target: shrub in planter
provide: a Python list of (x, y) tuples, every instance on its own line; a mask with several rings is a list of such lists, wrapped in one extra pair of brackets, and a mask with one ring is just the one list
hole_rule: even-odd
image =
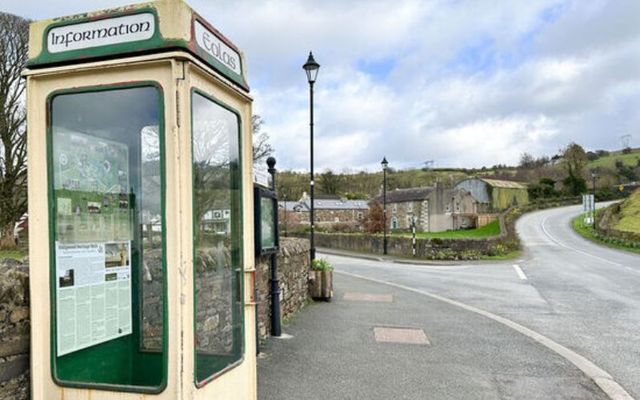
[(330, 300), (333, 294), (332, 283), (332, 274), (333, 268), (327, 260), (323, 259), (314, 259), (311, 266), (309, 288), (311, 297), (315, 299)]

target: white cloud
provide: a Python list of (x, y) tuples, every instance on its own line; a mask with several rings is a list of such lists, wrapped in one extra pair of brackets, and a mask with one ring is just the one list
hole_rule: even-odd
[[(617, 137), (624, 133), (635, 134), (633, 144), (640, 144), (640, 51), (639, 1), (631, 0), (542, 0), (536, 1), (448, 0), (304, 1), (300, 0), (211, 2), (194, 0), (191, 5), (236, 43), (247, 55), (251, 85), (255, 98), (254, 109), (265, 121), (263, 129), (271, 134), (280, 168), (307, 169), (309, 164), (308, 86), (301, 66), (312, 49), (321, 67), (316, 87), (316, 169), (377, 168), (384, 154), (398, 166), (420, 166), (423, 161), (434, 158), (437, 165), (475, 166), (517, 162), (521, 152), (550, 155), (572, 140), (593, 148), (618, 148)], [(83, 11), (87, 4), (78, 0), (32, 4), (16, 0), (9, 0), (2, 5), (9, 12), (40, 18)], [(127, 1), (101, 0), (92, 3), (92, 8), (122, 5)]]

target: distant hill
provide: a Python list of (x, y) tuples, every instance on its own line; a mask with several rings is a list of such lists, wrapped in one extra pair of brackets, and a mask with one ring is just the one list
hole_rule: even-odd
[(603, 156), (599, 158), (588, 163), (588, 168), (592, 169), (597, 168), (605, 167), (614, 168), (616, 160), (621, 160), (625, 165), (633, 167), (637, 166), (640, 159), (640, 149), (632, 149), (630, 153), (624, 155), (623, 151), (617, 151), (609, 153), (609, 155)]
[[(559, 183), (556, 189), (560, 189), (562, 180), (567, 176), (561, 160), (556, 157), (544, 157), (539, 160), (547, 159), (544, 163), (532, 167), (499, 165), (487, 168), (433, 168), (398, 170), (389, 169), (387, 173), (387, 187), (389, 191), (402, 188), (433, 186), (438, 180), (447, 188), (466, 178), (475, 176), (518, 181), (536, 185), (543, 177)], [(587, 164), (584, 177), (590, 182), (590, 171), (597, 170), (597, 188), (617, 188), (620, 184), (636, 181), (640, 175), (640, 149), (633, 149), (627, 154), (622, 151), (590, 151), (586, 154), (592, 159)], [(354, 199), (370, 199), (380, 194), (383, 180), (383, 171), (350, 173), (338, 173), (326, 171), (315, 171), (315, 195), (337, 195)], [(290, 200), (299, 199), (304, 192), (309, 192), (309, 172), (279, 171), (277, 182), (279, 196)], [(626, 167), (620, 168), (615, 164), (619, 159)]]
[[(513, 176), (515, 169), (511, 168), (506, 168), (498, 170), (492, 169), (442, 169), (426, 169), (388, 170), (387, 175), (387, 190), (389, 191), (401, 188), (432, 186), (439, 180), (446, 187), (452, 186), (461, 180), (471, 176), (493, 176), (505, 177)], [(383, 183), (383, 172), (361, 172), (353, 174), (340, 174), (324, 171), (315, 174), (315, 194), (335, 194), (349, 198), (370, 199), (380, 194)], [(302, 173), (286, 171), (278, 173), (277, 188), (281, 199), (285, 194), (288, 199), (299, 199), (304, 192), (309, 192), (309, 175), (306, 171)]]

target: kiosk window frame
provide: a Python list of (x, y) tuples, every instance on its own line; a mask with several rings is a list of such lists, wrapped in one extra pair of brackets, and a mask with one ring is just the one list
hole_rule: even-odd
[[(254, 240), (255, 244), (255, 252), (256, 256), (261, 256), (273, 254), (279, 252), (279, 237), (278, 214), (278, 201), (276, 193), (272, 189), (268, 189), (257, 186), (254, 189), (254, 210), (255, 236)], [(269, 207), (272, 211), (272, 217), (270, 229), (273, 235), (273, 241), (268, 246), (264, 246), (263, 242), (265, 233), (263, 215), (263, 200), (269, 202)]]
[[(52, 379), (57, 385), (65, 387), (106, 390), (122, 392), (157, 394), (162, 392), (166, 389), (168, 382), (168, 349), (169, 337), (168, 322), (167, 251), (166, 222), (166, 150), (165, 141), (166, 123), (164, 90), (161, 84), (155, 81), (140, 81), (134, 82), (107, 84), (101, 84), (57, 90), (50, 92), (46, 99), (46, 123), (47, 190), (48, 212), (49, 249), (50, 329), (50, 364)], [(160, 218), (163, 229), (161, 235), (162, 298), (162, 335), (160, 377), (158, 385), (153, 386), (112, 383), (101, 383), (78, 381), (67, 379), (62, 379), (58, 376), (57, 357), (57, 284), (56, 245), (57, 235), (56, 231), (57, 209), (54, 182), (54, 150), (53, 103), (57, 97), (67, 95), (97, 93), (130, 89), (137, 88), (152, 88), (156, 90), (157, 98), (159, 164), (160, 184)], [(139, 289), (137, 294), (132, 293), (132, 300), (136, 300), (137, 304), (131, 304), (141, 309), (142, 305), (142, 290), (131, 286), (133, 290)], [(142, 344), (142, 334), (137, 347), (139, 352), (153, 354), (154, 350), (144, 350)], [(142, 327), (142, 310), (138, 311), (139, 320), (131, 323)]]
[[(190, 130), (191, 148), (192, 201), (192, 234), (194, 239), (192, 251), (193, 261), (193, 300), (194, 358), (193, 362), (194, 374), (194, 383), (196, 388), (202, 388), (217, 378), (238, 366), (244, 362), (246, 345), (245, 341), (244, 310), (245, 303), (244, 294), (244, 210), (243, 151), (242, 140), (243, 122), (239, 112), (205, 91), (192, 86), (189, 99), (191, 128)], [(196, 212), (196, 200), (195, 191), (196, 187), (194, 162), (195, 158), (194, 145), (195, 140), (194, 135), (194, 99), (198, 96), (230, 113), (235, 117), (237, 124), (237, 169), (234, 173), (236, 180), (232, 179), (233, 189), (237, 190), (236, 202), (238, 223), (237, 228), (237, 244), (231, 252), (236, 254), (238, 264), (233, 266), (236, 282), (233, 286), (234, 294), (234, 300), (237, 304), (232, 304), (232, 319), (237, 318), (238, 331), (232, 327), (233, 341), (233, 346), (238, 348), (232, 356), (234, 360), (220, 368), (216, 366), (209, 371), (203, 379), (199, 379), (198, 360), (198, 346), (197, 342), (198, 330), (197, 316), (198, 308), (198, 293), (196, 289), (198, 280), (197, 268), (196, 235), (198, 223)], [(229, 217), (234, 218), (232, 210)]]

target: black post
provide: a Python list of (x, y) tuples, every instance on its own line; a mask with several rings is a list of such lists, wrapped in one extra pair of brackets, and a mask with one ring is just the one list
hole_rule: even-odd
[(314, 231), (314, 227), (315, 223), (314, 218), (314, 104), (313, 102), (314, 98), (313, 94), (314, 82), (310, 82), (310, 259), (312, 264), (315, 259), (316, 249), (315, 250)]
[(412, 221), (412, 253), (413, 257), (416, 257), (416, 225), (415, 216), (411, 215)]
[(314, 91), (313, 91), (315, 80), (316, 80), (320, 65), (314, 59), (312, 52), (310, 52), (306, 63), (302, 66), (305, 71), (310, 87), (310, 202), (311, 200), (310, 209), (310, 263), (312, 264), (315, 259), (316, 249), (315, 250), (314, 231), (315, 226), (314, 215), (314, 102)]
[(386, 198), (386, 194), (387, 190), (386, 187), (387, 183), (386, 172), (386, 166), (383, 170), (383, 223), (384, 227), (383, 234), (383, 255), (387, 255), (388, 250), (387, 233), (387, 219)]
[[(280, 295), (280, 291), (277, 268), (277, 258), (278, 252), (271, 254), (271, 331), (271, 335), (275, 337), (281, 336), (281, 318)], [(268, 171), (272, 178), (272, 189), (275, 194), (276, 188), (276, 171), (275, 167), (276, 161), (272, 156), (267, 159)], [(277, 238), (279, 233), (278, 230), (278, 223), (275, 224), (275, 237)], [(277, 221), (277, 211), (276, 213), (276, 223)]]
[(593, 209), (592, 213), (593, 229), (595, 231), (597, 231), (596, 215), (596, 197), (595, 199), (596, 193), (596, 178), (597, 176), (595, 172), (592, 172), (592, 180), (593, 200)]

